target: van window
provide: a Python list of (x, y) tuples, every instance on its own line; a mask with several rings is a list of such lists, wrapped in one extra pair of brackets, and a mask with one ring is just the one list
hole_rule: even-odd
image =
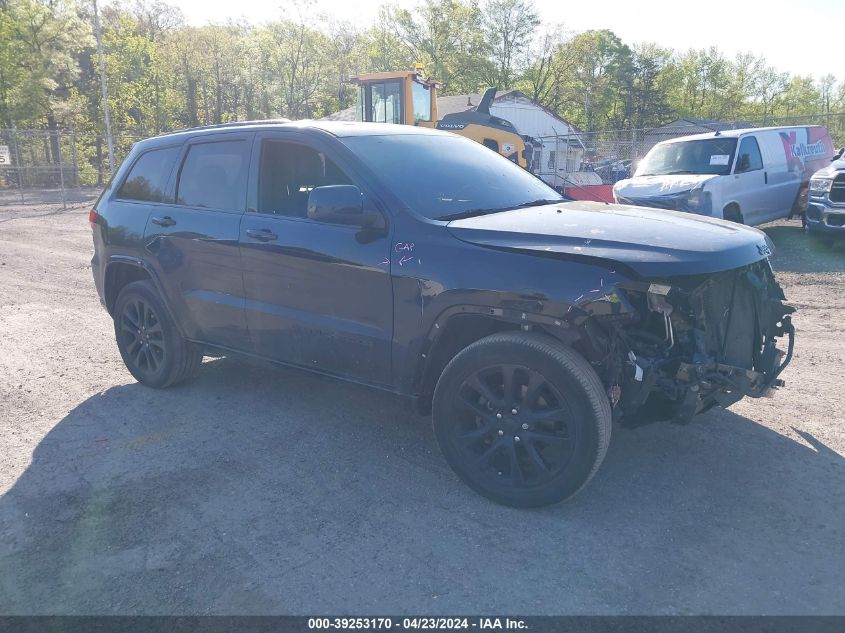
[(181, 168), (176, 197), (177, 204), (204, 208), (243, 211), (245, 202), (247, 173), (249, 160), (249, 143), (244, 139), (228, 141), (220, 141), (194, 144), (190, 148)]
[(125, 180), (115, 196), (120, 199), (152, 202), (173, 203), (166, 195), (166, 189), (169, 178), (179, 151), (177, 146), (147, 151), (141, 155), (131, 168)]
[(735, 173), (741, 173), (763, 169), (763, 162), (757, 139), (751, 135), (741, 140), (736, 164)]
[(637, 169), (636, 176), (649, 176), (683, 174), (728, 175), (730, 171), (737, 142), (735, 138), (715, 138), (662, 143), (657, 145), (650, 150)]
[(353, 184), (349, 178), (325, 155), (311, 148), (294, 143), (275, 141), (264, 141), (262, 147), (258, 188), (258, 212), (293, 217), (306, 218), (308, 197), (311, 190), (316, 187), (328, 185)]

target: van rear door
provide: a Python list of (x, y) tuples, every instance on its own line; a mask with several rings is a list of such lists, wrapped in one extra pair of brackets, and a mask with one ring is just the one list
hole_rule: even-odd
[(783, 137), (782, 130), (771, 130), (759, 133), (758, 138), (766, 166), (769, 190), (767, 208), (766, 221), (786, 217), (790, 212), (797, 198), (801, 182), (801, 175), (799, 171), (791, 168), (790, 131)]

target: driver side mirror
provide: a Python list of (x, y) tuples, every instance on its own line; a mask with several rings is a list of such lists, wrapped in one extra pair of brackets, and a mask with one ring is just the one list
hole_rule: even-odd
[(363, 203), (363, 196), (359, 188), (353, 185), (328, 185), (313, 188), (308, 196), (307, 217), (313, 220), (326, 223), (358, 226), (364, 228), (374, 227), (382, 220), (381, 214), (374, 210), (364, 210)]
[(735, 173), (740, 173), (750, 170), (750, 154), (741, 154), (738, 161)]
[(844, 154), (845, 156), (845, 147), (842, 147), (836, 152), (831, 160), (831, 162), (838, 160), (843, 157)]

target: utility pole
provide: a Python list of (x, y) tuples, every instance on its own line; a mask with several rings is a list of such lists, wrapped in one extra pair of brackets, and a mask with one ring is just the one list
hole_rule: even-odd
[(99, 61), (99, 70), (101, 82), (103, 108), (104, 114), (109, 160), (109, 171), (112, 175), (115, 168), (114, 145), (111, 127), (111, 121), (108, 101), (105, 68), (101, 37), (101, 28), (97, 4), (97, 0), (92, 0), (94, 13), (95, 33), (96, 43)]

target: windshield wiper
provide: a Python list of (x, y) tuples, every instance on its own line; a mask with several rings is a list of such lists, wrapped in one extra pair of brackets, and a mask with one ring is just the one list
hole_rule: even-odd
[(484, 215), (499, 212), (506, 209), (491, 209), (479, 208), (477, 209), (472, 209), (452, 214), (435, 217), (434, 219), (440, 221), (449, 221), (462, 219)]
[(511, 207), (507, 207), (507, 209), (513, 209), (536, 206), (540, 206), (560, 203), (567, 201), (559, 197), (559, 199), (539, 199), (519, 204)]
[(564, 199), (538, 199), (516, 205), (500, 208), (486, 209), (482, 208), (469, 210), (452, 214), (436, 217), (435, 219), (439, 221), (449, 221), (473, 217), (521, 208), (527, 207), (561, 203), (567, 201)]

